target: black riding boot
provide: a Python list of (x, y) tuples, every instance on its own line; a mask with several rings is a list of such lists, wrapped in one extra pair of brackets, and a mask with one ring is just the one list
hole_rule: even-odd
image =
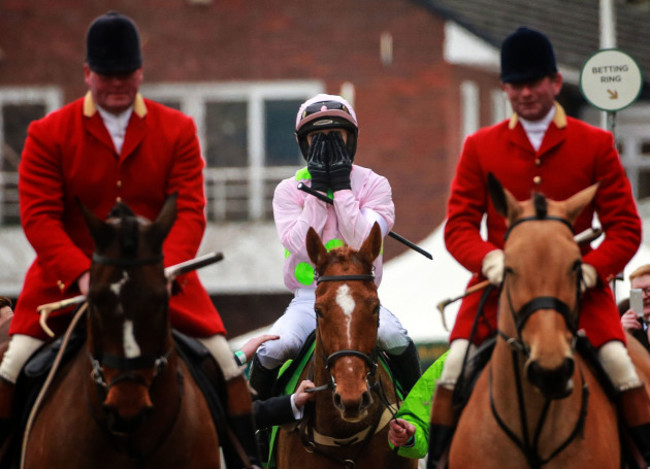
[(1, 377), (0, 380), (0, 448), (2, 448), (5, 444), (14, 424), (12, 411), (13, 405), (13, 400), (15, 389), (15, 385)]
[(427, 461), (427, 469), (435, 469), (442, 458), (450, 443), (454, 433), (457, 419), (452, 403), (453, 391), (441, 386), (437, 386), (434, 393), (431, 416), (429, 439), (429, 447)]
[(409, 339), (409, 344), (405, 350), (400, 354), (396, 355), (388, 353), (391, 364), (391, 370), (403, 389), (404, 396), (406, 396), (421, 376), (421, 372), (419, 356), (417, 349), (413, 341)]
[(630, 436), (646, 463), (650, 466), (650, 399), (643, 385), (639, 387), (622, 392), (619, 398), (619, 407)]
[[(222, 445), (227, 468), (232, 469), (248, 468), (245, 459), (249, 459), (250, 467), (261, 468), (261, 460), (258, 449), (252, 412), (252, 403), (247, 383), (243, 375), (232, 378), (226, 382), (227, 398), (227, 423), (237, 440), (230, 445), (226, 443)], [(237, 445), (241, 446), (241, 451), (236, 450)]]
[(270, 398), (273, 394), (272, 390), (277, 377), (277, 369), (267, 369), (260, 363), (259, 358), (255, 355), (251, 364), (249, 375), (249, 380), (250, 386), (254, 389), (257, 394), (256, 398), (263, 400)]

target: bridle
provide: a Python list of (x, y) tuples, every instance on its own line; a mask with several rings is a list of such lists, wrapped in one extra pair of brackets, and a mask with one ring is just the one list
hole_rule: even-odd
[[(309, 392), (318, 392), (330, 390), (336, 391), (336, 382), (330, 371), (335, 361), (346, 356), (353, 356), (363, 359), (369, 370), (366, 376), (366, 385), (369, 390), (373, 390), (387, 411), (394, 417), (396, 412), (390, 403), (381, 384), (377, 379), (378, 355), (377, 346), (369, 354), (353, 349), (342, 349), (329, 354), (324, 349), (324, 347), (320, 341), (325, 368), (328, 372), (330, 379), (326, 384), (306, 390)], [(318, 447), (314, 437), (314, 430), (309, 419), (305, 419), (297, 426), (300, 430), (301, 439), (306, 451), (316, 453), (331, 460), (336, 462), (346, 469), (352, 469), (356, 467), (355, 457), (344, 459)], [(346, 438), (340, 441), (331, 438), (334, 445), (343, 447), (353, 445), (358, 445), (357, 456), (373, 437), (383, 416), (379, 415), (376, 421), (363, 431), (350, 438)], [(342, 282), (351, 281), (374, 282), (375, 278), (374, 272), (369, 274), (356, 274), (317, 276), (317, 284), (324, 282)], [(317, 329), (321, 326), (317, 320)]]
[[(517, 337), (511, 337), (500, 329), (497, 330), (498, 335), (503, 338), (510, 348), (516, 385), (522, 435), (521, 439), (508, 427), (498, 414), (493, 397), (492, 374), (492, 368), (489, 369), (489, 396), (492, 413), (499, 426), (506, 434), (522, 451), (530, 467), (537, 469), (548, 463), (570, 444), (583, 431), (586, 419), (589, 390), (580, 366), (579, 370), (582, 382), (582, 396), (580, 413), (573, 430), (567, 438), (546, 458), (540, 457), (538, 449), (539, 439), (551, 404), (554, 399), (546, 398), (532, 441), (529, 435), (522, 383), (519, 366), (519, 354), (526, 359), (530, 358), (530, 350), (522, 340), (522, 332), (528, 319), (539, 310), (544, 309), (554, 310), (563, 317), (568, 328), (572, 334), (571, 350), (575, 352), (580, 307), (582, 275), (580, 262), (573, 266), (576, 271), (576, 296), (575, 307), (571, 308), (567, 303), (555, 297), (545, 296), (535, 297), (516, 310), (513, 303), (509, 286), (507, 282), (507, 272), (505, 272), (501, 287), (507, 299), (508, 308), (516, 328)], [(514, 222), (508, 229), (504, 238), (505, 242), (513, 228), (527, 221), (537, 221), (541, 220), (562, 222), (573, 232), (573, 227), (566, 219), (541, 213), (535, 216), (525, 217)]]

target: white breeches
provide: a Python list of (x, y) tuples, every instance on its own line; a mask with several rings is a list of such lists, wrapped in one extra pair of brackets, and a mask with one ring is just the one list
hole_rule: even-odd
[(624, 391), (639, 387), (642, 385), (627, 349), (621, 341), (609, 341), (598, 349), (598, 355), (600, 362), (616, 388), (620, 391)]
[[(316, 317), (314, 309), (315, 295), (315, 290), (306, 288), (297, 290), (294, 297), (282, 316), (273, 324), (268, 333), (281, 336), (278, 340), (268, 341), (262, 344), (256, 352), (262, 366), (268, 369), (274, 369), (282, 365), (287, 359), (294, 358), (299, 352), (309, 335), (316, 328)], [(379, 315), (378, 344), (379, 348), (393, 355), (400, 355), (409, 344), (410, 339), (398, 319), (387, 309), (381, 306)]]
[(27, 335), (17, 334), (12, 335), (6, 352), (0, 365), (0, 377), (10, 382), (15, 384), (22, 369), (25, 364), (31, 356), (45, 341), (40, 340)]
[[(442, 372), (437, 384), (442, 386), (449, 390), (453, 390), (461, 373), (462, 367), (466, 352), (469, 345), (469, 350), (468, 365), (477, 348), (466, 339), (456, 339), (450, 344), (449, 353), (447, 356)], [(471, 375), (471, 370), (468, 368), (465, 373), (465, 376)]]
[(223, 373), (225, 380), (227, 381), (242, 374), (244, 368), (240, 368), (234, 360), (233, 353), (224, 335), (218, 334), (204, 338), (198, 338), (199, 341), (206, 347), (217, 362)]

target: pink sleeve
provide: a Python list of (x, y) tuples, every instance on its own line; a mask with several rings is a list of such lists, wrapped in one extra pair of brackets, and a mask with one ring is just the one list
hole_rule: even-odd
[(375, 221), (379, 218), (385, 223), (382, 227), (386, 231), (382, 234), (386, 235), (392, 228), (395, 220), (395, 213), (391, 189), (387, 179), (372, 172), (367, 172), (367, 178), (356, 197), (350, 189), (334, 192), (334, 207), (338, 223), (338, 229), (342, 236), (345, 243), (355, 248), (359, 248), (368, 235)]
[(295, 254), (306, 252), (305, 242), (307, 231), (311, 225), (321, 236), (327, 219), (327, 203), (298, 190), (295, 178), (283, 180), (276, 188), (273, 200), (273, 210), (276, 229), (280, 240), (285, 249)]

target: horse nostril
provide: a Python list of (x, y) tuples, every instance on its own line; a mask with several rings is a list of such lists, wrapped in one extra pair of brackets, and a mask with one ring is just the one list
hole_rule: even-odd
[(335, 407), (339, 409), (341, 409), (343, 408), (342, 403), (342, 399), (339, 393), (338, 392), (334, 392), (336, 393), (333, 393), (333, 402)]
[(543, 368), (538, 362), (533, 360), (526, 365), (526, 375), (530, 383), (537, 387), (546, 397), (553, 399), (563, 398), (568, 396), (573, 389), (571, 377), (572, 378), (575, 366), (574, 359), (567, 356), (559, 367), (552, 369)]
[(363, 410), (369, 407), (373, 402), (372, 396), (371, 396), (370, 392), (366, 391), (365, 390), (362, 394), (361, 399), (360, 409)]

